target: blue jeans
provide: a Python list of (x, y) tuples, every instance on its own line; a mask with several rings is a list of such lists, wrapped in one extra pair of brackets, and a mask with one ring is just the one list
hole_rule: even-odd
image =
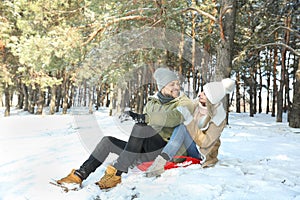
[(170, 158), (171, 159), (174, 157), (182, 145), (183, 145), (187, 148), (187, 152), (188, 156), (193, 157), (198, 159), (201, 158), (200, 154), (196, 146), (196, 144), (193, 140), (185, 126), (186, 125), (181, 124), (174, 129), (171, 137), (166, 146), (163, 148), (162, 153), (166, 153)]

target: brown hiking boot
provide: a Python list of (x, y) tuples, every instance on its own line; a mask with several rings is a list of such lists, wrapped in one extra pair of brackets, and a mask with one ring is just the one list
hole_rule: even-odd
[(205, 168), (214, 167), (218, 161), (218, 159), (217, 158), (213, 158), (213, 159), (208, 160), (204, 163), (202, 164), (202, 168)]
[(82, 182), (81, 178), (75, 174), (75, 169), (73, 169), (69, 175), (57, 181), (58, 184), (79, 184), (81, 187)]
[(112, 166), (108, 166), (105, 172), (105, 175), (100, 179), (101, 180), (95, 183), (101, 188), (99, 189), (106, 189), (114, 187), (118, 184), (121, 183), (121, 176), (117, 176), (116, 173), (117, 173), (117, 169)]

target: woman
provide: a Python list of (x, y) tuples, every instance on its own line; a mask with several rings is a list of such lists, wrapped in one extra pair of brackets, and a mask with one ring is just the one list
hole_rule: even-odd
[(186, 107), (178, 107), (176, 108), (183, 116), (185, 120), (184, 123), (185, 128), (180, 125), (178, 129), (175, 129), (171, 138), (160, 154), (146, 172), (146, 176), (149, 177), (160, 175), (164, 170), (164, 166), (168, 160), (171, 160), (183, 143), (186, 146), (188, 155), (202, 160), (201, 163), (203, 167), (210, 167), (215, 165), (218, 161), (217, 157), (219, 148), (221, 143), (220, 141), (220, 137), (226, 123), (225, 119), (226, 117), (226, 113), (223, 107), (221, 100), (234, 89), (234, 81), (228, 78), (218, 82), (214, 82), (204, 85), (203, 92), (199, 93), (199, 98), (196, 102), (193, 116)]

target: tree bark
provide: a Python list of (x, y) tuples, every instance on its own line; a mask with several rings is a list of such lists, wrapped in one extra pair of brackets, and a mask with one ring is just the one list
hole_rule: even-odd
[(241, 112), (241, 104), (240, 99), (241, 101), (240, 88), (240, 72), (237, 71), (236, 74), (236, 112), (239, 113)]
[(262, 113), (262, 88), (263, 90), (262, 84), (263, 86), (262, 79), (262, 73), (261, 66), (259, 66), (259, 73), (258, 71), (259, 75), (259, 91), (258, 98), (259, 104), (258, 102), (259, 107), (258, 109), (258, 113)]
[(271, 73), (268, 69), (267, 74), (267, 101), (266, 110), (266, 114), (269, 114), (270, 110), (270, 95), (271, 87), (270, 89), (271, 77)]
[(295, 74), (296, 80), (295, 84), (294, 85), (293, 103), (292, 105), (291, 112), (289, 118), (289, 126), (293, 128), (300, 128), (300, 59), (298, 59), (298, 69)]
[[(232, 64), (234, 40), (235, 33), (236, 17), (236, 6), (237, 4), (235, 0), (222, 0), (221, 3), (221, 11), (219, 20), (220, 33), (220, 37), (221, 39), (217, 48), (217, 56), (216, 71), (216, 75), (214, 79), (213, 77), (213, 81), (219, 81), (223, 79), (223, 78), (230, 77), (230, 73), (232, 68)], [(228, 106), (228, 95), (225, 96), (227, 97), (222, 100), (223, 104), (226, 111), (229, 110)], [(228, 111), (227, 113), (227, 125), (228, 123)]]
[(64, 78), (65, 79), (63, 83), (63, 97), (62, 114), (67, 114), (68, 105), (69, 97), (69, 79), (67, 75), (65, 75)]
[(88, 89), (88, 102), (89, 114), (93, 114), (93, 102), (94, 104), (93, 92), (94, 92), (91, 86), (90, 86), (86, 89)]
[(45, 103), (44, 92), (41, 87), (38, 87), (38, 92), (39, 90), (38, 94), (37, 109), (36, 113), (37, 115), (41, 115), (43, 112), (43, 108)]
[(17, 84), (18, 98), (18, 102), (17, 107), (18, 109), (22, 109), (24, 105), (24, 95), (22, 87), (23, 87), (23, 84), (21, 79), (19, 79)]
[(109, 103), (109, 116), (112, 116), (113, 108), (113, 101), (114, 91), (113, 93), (114, 89), (114, 84), (112, 83), (110, 83), (109, 100), (110, 98)]
[(70, 109), (73, 105), (74, 107), (73, 103), (74, 105), (74, 99), (75, 87), (72, 83), (72, 81), (69, 82), (70, 93), (68, 105), (68, 109)]
[(56, 94), (57, 86), (55, 85), (53, 85), (51, 89), (51, 94), (50, 107), (49, 111), (51, 115), (55, 114), (56, 102)]
[(83, 106), (86, 107), (87, 105), (87, 82), (88, 81), (84, 80), (84, 86), (83, 99), (83, 103), (84, 101)]
[(59, 112), (61, 106), (62, 94), (62, 86), (60, 85), (59, 84), (56, 88), (56, 112)]
[(276, 76), (277, 72), (276, 68), (278, 59), (277, 51), (277, 47), (275, 45), (274, 51), (274, 55), (273, 72), (273, 91), (272, 108), (272, 112), (271, 116), (274, 117), (275, 117), (275, 113), (276, 107), (275, 108), (276, 103), (277, 93), (277, 84), (276, 80), (277, 82)]
[(29, 103), (29, 101), (28, 88), (24, 83), (22, 86), (24, 97), (24, 106), (23, 110), (26, 111), (28, 111)]
[(7, 83), (4, 89), (5, 101), (5, 110), (4, 114), (5, 118), (6, 116), (10, 116), (10, 106), (11, 108), (10, 99), (10, 88), (8, 84)]
[(32, 85), (29, 85), (28, 90), (28, 101), (29, 99), (28, 103), (29, 101), (28, 108), (28, 112), (32, 114), (34, 114), (35, 102), (35, 90)]

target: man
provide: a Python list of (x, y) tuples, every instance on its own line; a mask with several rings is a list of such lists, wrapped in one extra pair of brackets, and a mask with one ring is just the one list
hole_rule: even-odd
[(139, 159), (142, 157), (144, 161), (149, 161), (154, 159), (161, 151), (168, 142), (175, 127), (182, 123), (184, 119), (180, 112), (175, 107), (186, 107), (191, 113), (193, 110), (193, 103), (188, 97), (183, 94), (180, 94), (180, 84), (178, 78), (175, 73), (166, 68), (159, 68), (155, 71), (154, 75), (159, 91), (154, 96), (149, 98), (149, 100), (145, 106), (143, 114), (140, 114), (129, 112), (130, 116), (137, 121), (133, 128), (130, 136), (128, 142), (123, 141), (114, 137), (110, 136), (103, 137), (87, 160), (76, 171), (74, 168), (68, 176), (57, 181), (58, 184), (73, 183), (81, 185), (82, 181), (84, 180), (101, 165), (109, 154), (110, 153), (117, 153), (119, 156), (114, 164), (108, 166), (103, 177), (96, 183), (101, 189), (105, 189), (114, 187), (121, 182), (121, 174), (128, 171), (128, 167), (134, 164)]

